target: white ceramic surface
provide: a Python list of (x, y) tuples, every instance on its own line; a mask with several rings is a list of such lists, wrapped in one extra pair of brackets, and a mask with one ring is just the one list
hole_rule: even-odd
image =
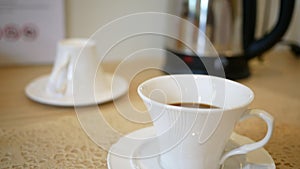
[(71, 96), (74, 94), (73, 91), (74, 88), (79, 88), (76, 84), (80, 84), (80, 88), (85, 92), (80, 93), (80, 97), (90, 98), (94, 93), (91, 91), (95, 76), (99, 78), (103, 77), (103, 73), (102, 68), (98, 63), (98, 56), (96, 46), (96, 42), (88, 39), (83, 39), (71, 38), (69, 39), (64, 39), (58, 42), (57, 46), (57, 50), (56, 57), (49, 79), (48, 83), (45, 90), (51, 94), (53, 93), (66, 96)]
[[(148, 158), (140, 159), (136, 158), (132, 158), (129, 156), (134, 156), (136, 152), (142, 153), (156, 147), (147, 146), (147, 144), (142, 141), (140, 143), (133, 145), (128, 145), (127, 139), (124, 137), (129, 137), (137, 139), (141, 139), (146, 138), (153, 137), (156, 135), (155, 130), (152, 126), (147, 128), (144, 128), (133, 132), (123, 137), (116, 143), (112, 146), (109, 152), (107, 157), (107, 161), (108, 169), (162, 169), (159, 162), (160, 156), (156, 156)], [(226, 160), (222, 169), (274, 169), (276, 168), (273, 160), (269, 153), (265, 149), (261, 148), (261, 149), (256, 150), (244, 155), (233, 156)], [(235, 147), (245, 144), (254, 142), (251, 139), (237, 134), (233, 132), (230, 138), (230, 142), (227, 144), (226, 149), (229, 150)], [(127, 147), (129, 157), (121, 157), (116, 154), (111, 154), (117, 149), (123, 149)]]
[[(96, 80), (94, 98), (87, 100), (77, 100), (74, 104), (74, 100), (73, 96), (64, 96), (52, 94), (46, 91), (46, 86), (49, 79), (49, 75), (42, 76), (35, 79), (30, 83), (26, 86), (25, 91), (26, 95), (31, 99), (37, 102), (50, 105), (59, 106), (75, 106), (76, 102), (76, 106), (83, 106), (87, 105), (98, 104), (110, 101), (119, 97), (127, 92), (128, 88), (128, 82), (123, 78), (119, 76), (110, 74), (108, 73), (104, 73), (100, 80), (104, 79), (107, 84), (107, 88), (99, 87), (101, 85), (103, 85), (103, 81), (102, 81)], [(97, 90), (97, 85), (99, 88)]]
[[(256, 109), (248, 109), (248, 105), (252, 102), (254, 95), (251, 89), (239, 83), (226, 79), (214, 76), (202, 75), (180, 74), (182, 75), (168, 75), (156, 77), (148, 80), (139, 85), (138, 89), (138, 93), (145, 104), (151, 117), (154, 126), (157, 132), (157, 136), (161, 154), (161, 165), (166, 169), (180, 169), (184, 168), (193, 169), (219, 169), (226, 159), (235, 155), (245, 154), (262, 147), (267, 143), (271, 136), (273, 129), (273, 117), (265, 111)], [(254, 143), (243, 145), (223, 154), (225, 146), (237, 122), (253, 116), (260, 118), (267, 124), (267, 131), (265, 137), (261, 140)], [(194, 108), (168, 105), (171, 103), (202, 103), (216, 106), (220, 108)]]

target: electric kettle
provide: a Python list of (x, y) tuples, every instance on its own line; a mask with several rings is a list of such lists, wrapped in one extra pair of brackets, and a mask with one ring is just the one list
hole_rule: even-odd
[[(208, 74), (207, 67), (212, 67), (209, 69), (216, 69), (216, 73), (220, 68), (215, 62), (218, 57), (221, 62), (226, 78), (233, 79), (238, 79), (248, 77), (250, 73), (248, 64), (248, 60), (260, 55), (276, 44), (282, 37), (288, 28), (289, 24), (291, 20), (294, 8), (295, 0), (280, 0), (278, 17), (275, 26), (261, 38), (257, 39), (255, 37), (257, 17), (257, 4), (256, 0), (174, 0), (177, 2), (172, 1), (173, 11), (171, 12), (195, 25), (200, 31), (204, 33), (216, 50), (219, 57), (207, 55), (197, 51), (193, 51), (178, 40), (174, 43), (169, 43), (166, 48), (169, 51), (166, 58), (165, 67), (165, 71), (171, 73), (186, 73), (184, 69), (181, 68), (174, 57), (177, 57), (186, 64), (193, 73), (200, 74)], [(181, 31), (188, 29), (180, 28), (179, 35), (183, 39), (191, 39), (192, 43), (200, 43), (199, 32), (195, 31)], [(183, 25), (178, 25), (182, 27)]]

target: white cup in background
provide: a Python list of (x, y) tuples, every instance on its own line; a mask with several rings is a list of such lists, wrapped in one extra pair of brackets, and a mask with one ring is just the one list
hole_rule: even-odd
[[(57, 46), (57, 51), (56, 58), (46, 89), (49, 94), (65, 97), (69, 97), (73, 95), (73, 90), (74, 84), (80, 84), (82, 90), (92, 90), (96, 78), (102, 77), (103, 73), (102, 69), (98, 64), (96, 46), (96, 42), (91, 40), (85, 39), (64, 39), (59, 42)], [(91, 92), (87, 92), (90, 96), (81, 96), (85, 98), (90, 97)]]

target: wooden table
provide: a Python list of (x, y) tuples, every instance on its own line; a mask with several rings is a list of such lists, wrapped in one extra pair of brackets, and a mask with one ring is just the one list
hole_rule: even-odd
[[(42, 75), (51, 73), (51, 66), (9, 66), (0, 68), (0, 168), (107, 168), (106, 161), (106, 157), (107, 153), (105, 149), (101, 148), (91, 141), (81, 127), (73, 107), (58, 107), (40, 104), (30, 100), (25, 96), (24, 91), (25, 86), (35, 78)], [(265, 147), (273, 157), (278, 169), (291, 169), (300, 168), (300, 67), (300, 59), (296, 59), (292, 54), (285, 50), (277, 50), (266, 53), (264, 63), (253, 59), (250, 63), (252, 73), (252, 77), (239, 81), (252, 88), (256, 96), (250, 108), (260, 108), (264, 109), (274, 116), (276, 121), (274, 133), (271, 140)], [(121, 133), (125, 134), (146, 126), (151, 126), (150, 121), (143, 124), (132, 122), (131, 118), (125, 119), (123, 113), (125, 113), (125, 117), (137, 117), (132, 114), (146, 110), (136, 92), (136, 87), (144, 80), (151, 77), (161, 75), (162, 72), (155, 70), (148, 70), (127, 78), (130, 82), (129, 91), (127, 94), (116, 100), (97, 106), (101, 111), (104, 118), (109, 125)], [(236, 131), (253, 139), (258, 140), (262, 138), (266, 130), (265, 124), (261, 120), (253, 118), (237, 125)], [(103, 68), (109, 72), (113, 72), (118, 64), (114, 63), (106, 63)], [(137, 61), (128, 65), (128, 71), (135, 66), (144, 64)], [(119, 138), (108, 137), (107, 144), (111, 144)], [(147, 121), (147, 113), (140, 115), (144, 122)], [(81, 116), (89, 119), (89, 111)], [(126, 78), (127, 72), (121, 71), (120, 74)]]

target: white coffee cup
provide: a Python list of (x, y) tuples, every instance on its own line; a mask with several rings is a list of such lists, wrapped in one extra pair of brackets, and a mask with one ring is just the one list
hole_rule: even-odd
[[(156, 130), (160, 148), (160, 165), (166, 169), (219, 169), (226, 159), (234, 155), (245, 154), (249, 152), (260, 148), (266, 144), (271, 136), (273, 128), (273, 118), (266, 111), (255, 109), (248, 109), (249, 104), (253, 101), (254, 95), (251, 89), (239, 83), (225, 79), (217, 77), (205, 75), (193, 75), (169, 75), (157, 77), (146, 81), (139, 85), (138, 92), (149, 112)], [(241, 146), (228, 152), (224, 153), (225, 146), (230, 137), (237, 122), (246, 118), (254, 116), (259, 117), (265, 121), (268, 127), (266, 135), (262, 140), (254, 143)], [(219, 107), (217, 108), (195, 108), (169, 105), (172, 103), (202, 103)]]
[(76, 90), (80, 88), (84, 92), (81, 92), (80, 98), (83, 100), (92, 99), (95, 79), (96, 79), (102, 76), (102, 68), (98, 65), (97, 58), (96, 44), (95, 41), (86, 39), (77, 39), (65, 39), (60, 41), (57, 46), (57, 51), (56, 58), (46, 89), (49, 94), (55, 95), (59, 97), (71, 97), (74, 93), (74, 84), (76, 84)]

